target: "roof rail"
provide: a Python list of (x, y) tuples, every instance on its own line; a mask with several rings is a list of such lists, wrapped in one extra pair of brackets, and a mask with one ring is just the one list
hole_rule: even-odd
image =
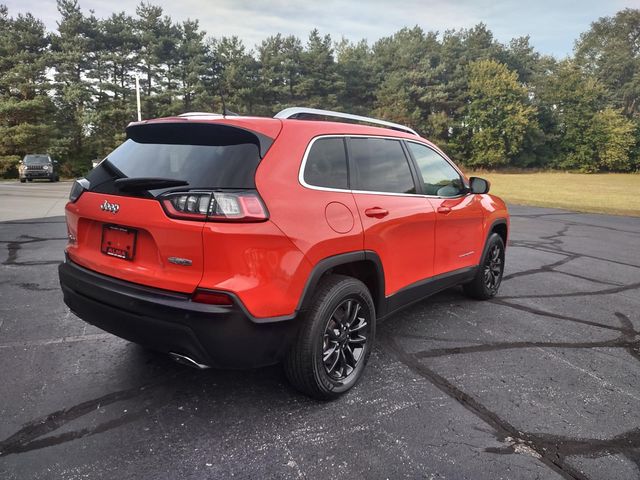
[(196, 118), (219, 118), (223, 116), (223, 115), (217, 113), (207, 112), (187, 112), (179, 115), (178, 114), (179, 117)]
[(378, 119), (368, 117), (345, 113), (333, 111), (301, 107), (291, 107), (283, 110), (276, 114), (273, 118), (286, 119), (294, 118), (299, 115), (312, 115), (324, 117), (340, 118), (369, 123), (409, 133), (414, 135), (419, 136), (416, 131), (406, 126)]

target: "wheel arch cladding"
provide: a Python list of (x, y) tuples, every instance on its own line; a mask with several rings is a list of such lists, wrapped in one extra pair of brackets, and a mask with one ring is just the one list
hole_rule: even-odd
[(317, 286), (322, 278), (328, 274), (340, 274), (355, 278), (363, 282), (369, 290), (373, 299), (376, 310), (376, 316), (384, 315), (384, 273), (381, 261), (375, 252), (363, 251), (358, 251), (341, 254), (326, 258), (315, 265), (309, 277), (300, 301), (299, 310), (306, 310), (310, 304)]

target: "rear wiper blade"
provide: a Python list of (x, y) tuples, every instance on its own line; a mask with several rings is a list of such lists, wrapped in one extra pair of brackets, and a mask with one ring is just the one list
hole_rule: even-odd
[(114, 184), (119, 190), (124, 191), (148, 190), (184, 186), (190, 185), (187, 181), (168, 178), (144, 177), (134, 177), (132, 178), (122, 178), (114, 180)]

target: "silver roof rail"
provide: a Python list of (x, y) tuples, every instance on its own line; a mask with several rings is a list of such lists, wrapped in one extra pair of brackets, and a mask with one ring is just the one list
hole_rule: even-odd
[(357, 115), (333, 111), (301, 107), (291, 107), (283, 110), (276, 114), (273, 118), (286, 119), (294, 118), (299, 114), (312, 115), (353, 120), (383, 126), (389, 128), (398, 130), (419, 136), (416, 131), (406, 126), (378, 119)]
[(178, 115), (179, 117), (194, 118), (221, 118), (222, 116), (221, 114), (209, 112), (188, 112)]

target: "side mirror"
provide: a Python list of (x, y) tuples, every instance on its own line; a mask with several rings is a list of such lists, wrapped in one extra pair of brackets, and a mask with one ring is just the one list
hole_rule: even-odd
[(53, 164), (56, 165), (60, 164), (59, 163), (57, 160), (53, 160)]
[(487, 180), (477, 177), (470, 177), (470, 189), (471, 193), (478, 194), (485, 194), (489, 192), (490, 188), (490, 184)]

